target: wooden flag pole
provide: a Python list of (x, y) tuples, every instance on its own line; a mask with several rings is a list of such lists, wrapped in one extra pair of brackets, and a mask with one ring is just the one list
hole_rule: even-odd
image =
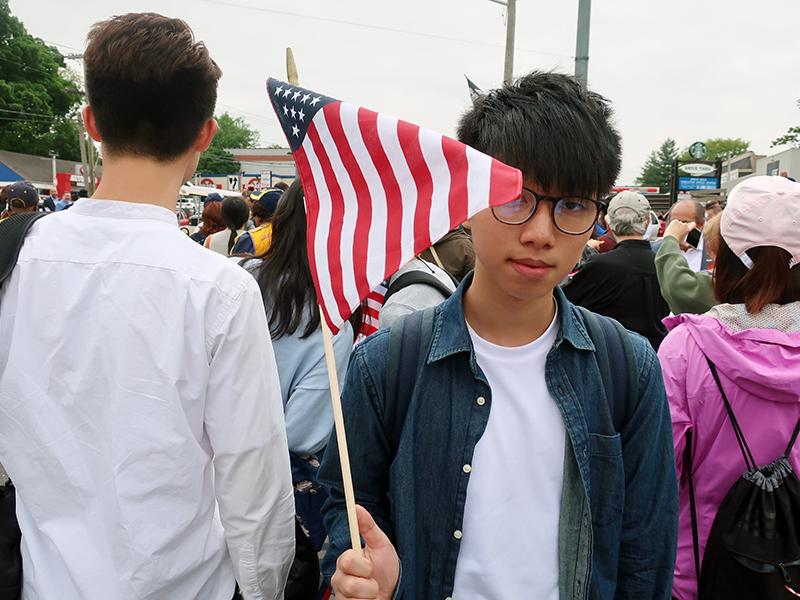
[(332, 342), (332, 335), (320, 306), (320, 314), (332, 402), (342, 477), (352, 548), (360, 554), (362, 553), (356, 513), (356, 506), (345, 429), (334, 354)]
[[(357, 518), (354, 492), (341, 403), (335, 359), (332, 342), (332, 336), (321, 307), (319, 307), (331, 396), (341, 469), (352, 548), (358, 553), (362, 554)], [(299, 86), (296, 66), (291, 48), (287, 46), (286, 53), (286, 59), (287, 77), (290, 83)]]

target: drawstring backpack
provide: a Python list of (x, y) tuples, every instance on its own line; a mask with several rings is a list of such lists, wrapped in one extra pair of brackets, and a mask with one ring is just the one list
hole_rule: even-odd
[(696, 569), (698, 573), (698, 596), (700, 600), (747, 598), (763, 600), (800, 597), (800, 537), (797, 532), (800, 525), (800, 481), (787, 460), (800, 430), (799, 420), (784, 453), (767, 465), (758, 466), (749, 448), (720, 381), (715, 365), (706, 357), (710, 369), (721, 394), (746, 466), (746, 471), (731, 487), (717, 511), (707, 543), (701, 569), (699, 563), (699, 550), (694, 492), (689, 468), (692, 528)]

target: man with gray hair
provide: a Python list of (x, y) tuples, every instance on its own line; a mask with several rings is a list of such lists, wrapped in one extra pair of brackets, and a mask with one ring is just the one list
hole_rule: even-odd
[(610, 228), (617, 240), (617, 244), (611, 251), (591, 257), (563, 288), (568, 300), (595, 312), (615, 319), (628, 329), (646, 337), (656, 350), (668, 332), (660, 320), (669, 315), (669, 308), (661, 293), (656, 273), (654, 253), (649, 244), (643, 237), (650, 222), (650, 205), (642, 194), (630, 191), (623, 191), (612, 199), (608, 207), (607, 218)]

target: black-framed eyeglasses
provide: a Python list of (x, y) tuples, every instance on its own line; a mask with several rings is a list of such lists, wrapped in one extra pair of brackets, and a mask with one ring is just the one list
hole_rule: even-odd
[(580, 235), (589, 231), (596, 224), (600, 211), (606, 207), (606, 203), (595, 199), (577, 196), (551, 197), (538, 194), (527, 188), (523, 188), (521, 197), (511, 202), (501, 205), (492, 207), (492, 212), (495, 218), (502, 223), (512, 225), (521, 225), (528, 221), (535, 213), (541, 201), (551, 202), (553, 223), (559, 231), (571, 235)]

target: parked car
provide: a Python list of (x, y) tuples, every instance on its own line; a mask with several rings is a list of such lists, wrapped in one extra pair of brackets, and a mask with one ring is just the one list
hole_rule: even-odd
[(189, 228), (190, 222), (188, 217), (182, 210), (176, 209), (175, 213), (178, 225), (182, 231), (188, 235), (191, 233)]

